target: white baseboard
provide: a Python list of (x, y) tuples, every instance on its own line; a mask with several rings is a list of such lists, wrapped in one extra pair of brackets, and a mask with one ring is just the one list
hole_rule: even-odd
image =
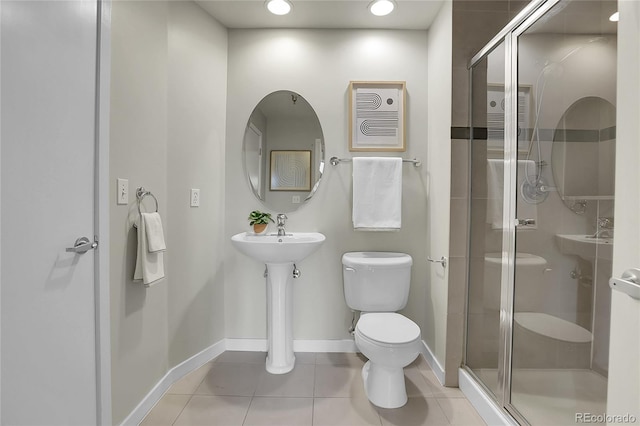
[(444, 369), (439, 362), (431, 350), (426, 343), (427, 342), (422, 341), (423, 345), (422, 354), (434, 373), (439, 382), (444, 386), (445, 380), (445, 373)]
[(519, 424), (495, 403), (493, 399), (488, 395), (480, 385), (476, 383), (469, 373), (462, 368), (458, 369), (459, 387), (466, 397), (487, 424), (488, 425), (503, 425), (516, 426)]
[(156, 404), (170, 387), (174, 383), (192, 371), (200, 367), (221, 354), (225, 351), (225, 339), (223, 339), (174, 367), (165, 374), (165, 375), (143, 399), (138, 405), (121, 424), (124, 426), (134, 426), (139, 424), (147, 414)]
[(232, 338), (225, 338), (225, 346), (226, 350), (233, 351), (239, 351), (262, 352), (266, 352), (268, 348), (266, 339), (244, 339), (240, 338), (236, 339)]
[[(232, 339), (226, 338), (218, 342), (172, 368), (165, 375), (143, 399), (138, 405), (121, 424), (123, 426), (138, 425), (172, 385), (183, 377), (221, 354), (226, 350), (240, 351), (267, 352), (267, 339)], [(294, 340), (294, 351), (299, 352), (358, 352), (354, 341), (349, 339), (342, 340)]]

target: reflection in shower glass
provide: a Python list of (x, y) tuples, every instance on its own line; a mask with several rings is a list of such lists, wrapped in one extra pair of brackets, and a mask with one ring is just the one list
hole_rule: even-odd
[(531, 225), (517, 227), (516, 238), (512, 355), (511, 364), (511, 405), (533, 425), (575, 425), (576, 413), (606, 413), (609, 311), (609, 295), (608, 278), (611, 274), (614, 157), (615, 150), (616, 26), (607, 19), (616, 3), (608, 1), (562, 1), (518, 38), (518, 88), (526, 95), (519, 104), (519, 116), (525, 115), (519, 127), (516, 208), (518, 219), (531, 219)]
[(502, 208), (503, 196), (504, 128), (505, 105), (504, 100), (504, 43), (500, 45), (472, 69), (472, 82), (473, 98), (472, 115), (473, 129), (471, 147), (471, 235), (467, 327), (466, 364), (481, 381), (495, 396), (499, 396), (498, 377), (500, 326), (499, 318), (501, 282), (503, 218)]

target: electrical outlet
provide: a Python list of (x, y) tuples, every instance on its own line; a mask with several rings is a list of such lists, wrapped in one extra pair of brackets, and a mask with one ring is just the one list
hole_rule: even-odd
[(123, 179), (117, 178), (117, 205), (124, 205), (128, 204), (129, 192), (128, 179)]
[(300, 202), (300, 196), (292, 196), (292, 204), (299, 204)]
[(191, 189), (190, 204), (191, 207), (199, 207), (200, 205), (200, 189)]

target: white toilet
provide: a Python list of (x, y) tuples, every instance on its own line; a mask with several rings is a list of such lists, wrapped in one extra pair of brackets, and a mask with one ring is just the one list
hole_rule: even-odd
[(343, 255), (342, 259), (345, 300), (348, 306), (353, 310), (362, 312), (355, 328), (355, 342), (358, 348), (369, 360), (364, 366), (362, 372), (367, 397), (374, 405), (384, 408), (397, 408), (406, 404), (407, 400), (403, 368), (415, 360), (421, 349), (420, 327), (409, 319), (395, 312), (402, 309), (406, 306), (409, 294), (412, 257), (402, 253), (378, 252), (350, 252)]

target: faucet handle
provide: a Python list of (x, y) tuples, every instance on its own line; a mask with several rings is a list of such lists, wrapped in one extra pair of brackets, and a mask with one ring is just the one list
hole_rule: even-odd
[(598, 217), (597, 221), (598, 225), (598, 227), (606, 229), (613, 229), (614, 227), (614, 221), (612, 217)]
[(278, 225), (284, 225), (284, 221), (289, 218), (283, 213), (279, 213), (281, 214), (277, 214), (277, 217), (276, 215)]

